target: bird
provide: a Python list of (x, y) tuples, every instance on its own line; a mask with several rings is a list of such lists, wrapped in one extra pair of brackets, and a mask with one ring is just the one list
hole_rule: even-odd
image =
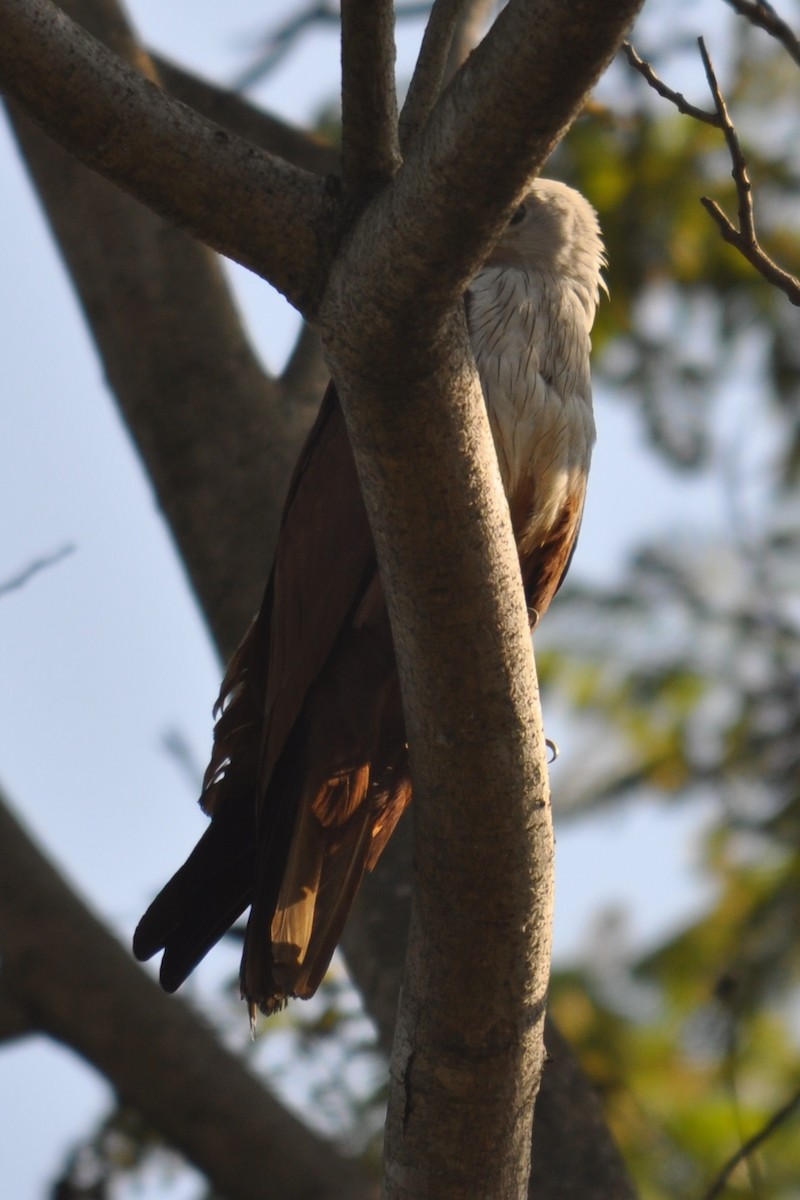
[[(413, 795), (408, 750), (392, 636), (372, 539), (334, 382), (330, 383), (290, 481), (273, 563), (261, 608), (228, 666), (215, 707), (214, 743), (199, 802), (210, 820), (195, 849), (146, 910), (134, 934), (133, 953), (142, 962), (163, 950), (159, 979), (165, 991), (174, 992), (249, 906), (239, 983), (253, 1023), (258, 1010), (270, 1016), (294, 997), (308, 998), (317, 990), (327, 970), (364, 872), (373, 869)], [(579, 532), (595, 435), (590, 376), (591, 330), (604, 281), (605, 254), (596, 212), (578, 191), (560, 182), (534, 179), (465, 295), (467, 324), (508, 502), (532, 630), (547, 610), (569, 567)]]

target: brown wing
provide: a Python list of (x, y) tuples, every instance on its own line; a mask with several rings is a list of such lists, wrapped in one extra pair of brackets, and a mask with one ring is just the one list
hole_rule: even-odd
[(340, 406), (331, 385), (290, 484), (273, 569), (260, 612), (232, 660), (221, 689), (214, 747), (201, 802), (213, 820), (199, 845), (143, 916), (133, 941), (136, 957), (147, 958), (163, 947), (161, 982), (173, 991), (245, 908), (252, 903), (242, 967), (243, 994), (270, 1011), (288, 994), (311, 994), (325, 971), (364, 869), (372, 864), (410, 796), (403, 726), (388, 620), (377, 575), (372, 542)]
[(280, 877), (271, 869), (275, 859), (274, 830), (288, 791), (280, 780), (285, 756), (279, 761), (275, 783), (267, 789), (260, 821), (257, 880), (242, 962), (242, 992), (251, 1002), (271, 1013), (290, 995), (311, 996), (324, 975), (365, 868), (373, 865), (384, 843), (387, 824), (396, 822), (410, 797), (404, 729), (390, 627), (377, 577), (349, 622), (345, 625), (327, 662), (309, 692), (293, 736), (291, 759), (301, 766), (294, 787), (296, 817)]

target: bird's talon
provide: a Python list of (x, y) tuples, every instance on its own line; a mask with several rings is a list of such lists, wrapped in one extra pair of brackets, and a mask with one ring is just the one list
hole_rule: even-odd
[(535, 608), (529, 607), (528, 610), (529, 623), (531, 632), (535, 630), (540, 620), (540, 614)]
[(552, 740), (546, 737), (545, 741), (547, 747), (553, 756), (548, 759), (548, 765), (552, 765), (560, 756), (560, 751), (558, 745)]

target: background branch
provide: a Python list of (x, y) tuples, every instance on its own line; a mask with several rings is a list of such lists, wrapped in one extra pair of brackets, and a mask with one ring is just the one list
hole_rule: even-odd
[(755, 1134), (746, 1140), (737, 1151), (725, 1164), (707, 1192), (703, 1195), (703, 1200), (714, 1200), (722, 1194), (736, 1168), (750, 1156), (774, 1134), (795, 1112), (800, 1106), (800, 1091), (796, 1091), (785, 1104), (781, 1106)]
[(738, 228), (729, 218), (716, 200), (707, 196), (701, 197), (701, 203), (715, 222), (724, 240), (734, 247), (769, 283), (783, 291), (793, 305), (800, 306), (800, 279), (778, 265), (762, 248), (756, 234), (752, 187), (744, 154), (703, 38), (698, 43), (706, 76), (716, 110), (710, 113), (688, 103), (683, 95), (668, 87), (658, 76), (650, 64), (641, 58), (629, 43), (623, 43), (623, 49), (630, 64), (662, 98), (667, 99), (683, 114), (721, 130), (724, 134), (732, 165), (732, 173), (738, 200)]
[(311, 305), (315, 272), (321, 249), (323, 184), (314, 177), (225, 132), (160, 89), (79, 27), (49, 0), (6, 0), (3, 12), (3, 36), (0, 40), (0, 87), (71, 152), (176, 225), (266, 277), (301, 310)]
[(466, 5), (466, 0), (434, 0), (415, 67), (400, 117), (399, 125), (401, 146), (405, 154), (420, 129), (425, 123), (443, 87), (450, 58), (450, 52), (456, 30)]
[(710, 112), (695, 106), (688, 102), (683, 94), (672, 89), (659, 77), (649, 62), (641, 58), (630, 42), (624, 41), (621, 47), (630, 65), (644, 78), (647, 83), (657, 94), (671, 102), (681, 114), (686, 115), (717, 128), (721, 128), (718, 113)]
[(3, 984), (41, 1030), (77, 1051), (113, 1082), (116, 1090), (232, 1200), (305, 1200), (311, 1195), (340, 1200), (365, 1200), (375, 1194), (354, 1165), (339, 1158), (329, 1145), (288, 1114), (182, 1002), (166, 996), (61, 880), (14, 817), (0, 794), (0, 949), (3, 965)]
[(457, 23), (452, 42), (445, 76), (447, 83), (481, 40), (491, 17), (496, 10), (495, 0), (463, 0), (459, 19)]
[[(122, 416), (133, 437), (223, 659), (229, 658), (259, 605), (280, 518), (286, 484), (318, 402), (304, 395), (302, 403), (292, 406), (287, 389), (269, 378), (253, 353), (215, 254), (162, 220), (76, 160), (19, 113), (11, 113), (13, 127), (81, 303)], [(117, 6), (106, 0), (81, 0), (72, 6), (94, 35), (111, 42), (117, 53), (147, 72), (147, 58)], [(304, 383), (298, 364), (293, 383)]]
[(33, 576), (55, 565), (76, 551), (75, 546), (70, 544), (62, 547), (51, 554), (40, 557), (31, 561), (28, 565), (15, 575), (0, 581), (0, 596), (24, 587)]
[(340, 165), (340, 152), (322, 137), (310, 131), (300, 129), (257, 108), (239, 94), (199, 77), (156, 53), (152, 53), (151, 57), (161, 83), (173, 96), (231, 132), (298, 167), (322, 175), (339, 173)]
[(769, 282), (783, 291), (794, 305), (800, 306), (800, 280), (778, 266), (761, 247), (756, 235), (752, 188), (744, 155), (703, 38), (699, 38), (698, 43), (707, 79), (713, 98), (720, 127), (724, 134), (732, 165), (732, 177), (737, 191), (739, 227), (735, 226), (712, 198), (702, 197), (700, 201), (715, 221), (724, 239), (736, 248), (749, 263)]
[(800, 65), (800, 40), (791, 28), (777, 13), (768, 0), (725, 0), (739, 15), (744, 17), (753, 25), (765, 31), (781, 43), (794, 61)]

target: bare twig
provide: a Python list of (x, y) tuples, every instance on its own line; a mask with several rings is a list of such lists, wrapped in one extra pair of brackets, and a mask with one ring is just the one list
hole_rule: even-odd
[(343, 0), (341, 16), (342, 24), (342, 168), (345, 194), (350, 202), (363, 203), (377, 187), (391, 179), (400, 163), (397, 123), (397, 104), (394, 68), (395, 54), (393, 0)]
[[(358, 1166), (341, 1158), (325, 1140), (314, 1134), (284, 1109), (188, 1006), (165, 995), (65, 883), (12, 814), (0, 792), (0, 943), (4, 984), (40, 1030), (76, 1051), (110, 1079), (119, 1094), (205, 1173), (219, 1193), (244, 1200), (262, 1200), (266, 1196), (279, 1196), (286, 1200), (335, 1196), (341, 1200), (368, 1200), (375, 1192)], [(269, 1164), (268, 1186), (264, 1181), (264, 1162)]]
[(783, 292), (794, 306), (800, 306), (800, 279), (780, 267), (761, 247), (756, 234), (752, 187), (739, 138), (720, 88), (708, 51), (701, 36), (698, 43), (707, 79), (716, 110), (711, 113), (690, 104), (682, 94), (668, 87), (658, 76), (650, 64), (641, 58), (629, 43), (624, 43), (623, 48), (630, 64), (658, 94), (669, 101), (682, 113), (722, 131), (726, 141), (732, 165), (732, 174), (738, 198), (738, 228), (725, 213), (717, 201), (707, 196), (701, 197), (701, 203), (717, 225), (723, 239), (731, 245), (771, 284)]
[(782, 1126), (800, 1105), (800, 1089), (783, 1105), (779, 1108), (757, 1133), (750, 1137), (725, 1164), (709, 1188), (704, 1194), (702, 1200), (714, 1200), (721, 1195), (734, 1170)]
[(800, 65), (800, 39), (789, 26), (777, 13), (768, 0), (725, 0), (739, 15), (744, 17), (753, 25), (761, 29), (780, 42), (791, 57)]
[(737, 191), (739, 228), (734, 225), (715, 200), (709, 197), (701, 197), (701, 203), (717, 225), (724, 240), (736, 248), (743, 257), (769, 282), (784, 292), (792, 304), (800, 307), (800, 280), (784, 270), (769, 257), (759, 244), (756, 233), (752, 189), (746, 162), (737, 133), (718, 83), (714, 69), (702, 36), (698, 43), (709, 87), (714, 101), (719, 127), (724, 133), (732, 165), (732, 177)]
[[(293, 48), (300, 37), (310, 29), (321, 26), (339, 26), (340, 9), (338, 4), (321, 0), (321, 2), (312, 3), (262, 38), (257, 56), (248, 68), (236, 78), (235, 87), (244, 90), (250, 88), (272, 71)], [(430, 10), (430, 3), (423, 0), (396, 6), (395, 20), (422, 18)]]
[(21, 588), (35, 575), (41, 571), (47, 569), (61, 561), (73, 553), (76, 548), (73, 544), (68, 544), (49, 555), (44, 556), (32, 561), (18, 574), (0, 583), (0, 596)]
[(718, 128), (720, 127), (718, 115), (699, 108), (689, 103), (682, 93), (676, 91), (667, 86), (657, 74), (650, 63), (639, 56), (631, 43), (626, 41), (622, 45), (622, 49), (629, 63), (645, 80), (652, 89), (663, 98), (669, 101), (683, 114)]
[(404, 151), (408, 148), (418, 131), (424, 124), (438, 97), (444, 81), (453, 38), (465, 5), (465, 0), (435, 0), (423, 39), (420, 51), (400, 117), (400, 141)]
[[(703, 38), (699, 36), (698, 44), (707, 80), (713, 99), (717, 116), (717, 124), (724, 134), (732, 164), (732, 175), (736, 188), (738, 200), (739, 231), (747, 246), (752, 249), (757, 246), (755, 231), (751, 181), (748, 174), (746, 161), (734, 126)], [(702, 202), (709, 207), (705, 197)]]
[(339, 24), (340, 14), (338, 3), (324, 2), (312, 3), (295, 14), (285, 22), (267, 33), (261, 40), (257, 56), (250, 66), (240, 73), (235, 80), (235, 88), (247, 91), (273, 70), (291, 50), (301, 35), (314, 26)]

